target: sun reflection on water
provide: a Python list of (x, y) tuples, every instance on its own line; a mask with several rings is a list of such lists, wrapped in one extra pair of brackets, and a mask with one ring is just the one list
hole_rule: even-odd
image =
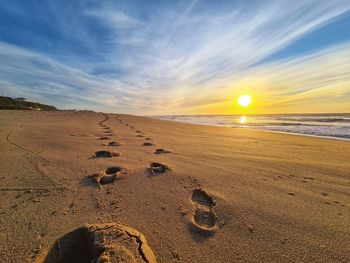
[(245, 116), (241, 116), (239, 120), (240, 124), (246, 124), (247, 122), (247, 117)]

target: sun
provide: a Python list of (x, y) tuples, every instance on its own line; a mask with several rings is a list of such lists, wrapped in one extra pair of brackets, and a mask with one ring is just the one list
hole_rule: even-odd
[(238, 100), (238, 104), (243, 107), (248, 107), (251, 103), (252, 101), (250, 96), (248, 95), (243, 95), (239, 97)]

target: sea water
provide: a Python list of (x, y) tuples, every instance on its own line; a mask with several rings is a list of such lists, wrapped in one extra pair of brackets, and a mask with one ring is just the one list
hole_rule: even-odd
[(248, 115), (244, 116), (240, 115), (191, 115), (151, 116), (156, 118), (169, 120), (196, 124), (222, 126), (236, 128), (248, 128), (272, 131), (292, 133), (341, 139), (350, 140), (350, 113), (345, 114), (307, 114), (265, 115)]

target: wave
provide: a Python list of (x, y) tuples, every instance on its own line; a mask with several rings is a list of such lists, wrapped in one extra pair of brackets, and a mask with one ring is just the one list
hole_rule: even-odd
[(350, 123), (350, 118), (313, 118), (305, 118), (281, 117), (277, 117), (276, 120), (290, 121), (307, 122), (323, 122), (330, 123), (337, 122), (346, 123)]
[[(257, 126), (255, 127), (264, 126), (277, 126), (275, 127), (282, 126), (292, 126), (290, 127), (297, 126), (302, 126), (319, 127), (323, 127), (326, 125), (314, 124), (299, 123), (295, 122), (291, 123), (291, 122), (258, 122), (256, 123), (248, 123), (244, 124), (245, 127), (246, 126)], [(243, 124), (241, 124), (238, 122), (237, 121), (237, 125), (243, 125)]]

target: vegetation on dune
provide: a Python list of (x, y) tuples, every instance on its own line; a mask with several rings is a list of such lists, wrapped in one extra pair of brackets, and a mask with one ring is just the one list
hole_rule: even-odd
[(50, 111), (57, 110), (57, 108), (53, 106), (42, 104), (38, 102), (33, 102), (28, 100), (24, 98), (15, 98), (0, 96), (0, 109), (13, 110), (31, 110)]

